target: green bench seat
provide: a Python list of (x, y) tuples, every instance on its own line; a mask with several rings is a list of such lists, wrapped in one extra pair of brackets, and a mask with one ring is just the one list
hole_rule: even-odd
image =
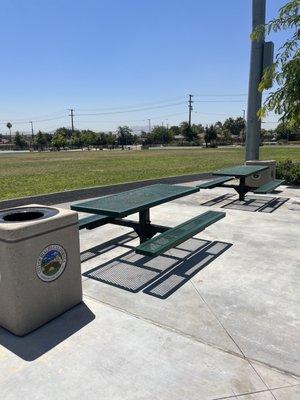
[(253, 191), (253, 193), (258, 194), (264, 194), (272, 192), (274, 189), (281, 185), (284, 181), (285, 180), (276, 179), (274, 180), (269, 182), (259, 187)]
[(78, 224), (79, 230), (84, 229), (93, 229), (99, 226), (101, 226), (107, 223), (108, 223), (111, 218), (107, 216), (103, 215), (93, 215), (80, 219), (78, 222)]
[(199, 185), (197, 185), (198, 188), (209, 189), (215, 188), (223, 183), (224, 183), (233, 179), (233, 177), (221, 177), (214, 180), (203, 183)]
[(208, 211), (179, 225), (164, 232), (159, 235), (152, 238), (145, 242), (140, 245), (135, 249), (136, 253), (152, 257), (154, 257), (185, 241), (219, 220), (225, 217), (225, 212)]

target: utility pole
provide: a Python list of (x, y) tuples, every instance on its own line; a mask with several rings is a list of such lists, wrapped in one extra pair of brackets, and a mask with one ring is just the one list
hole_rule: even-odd
[(30, 121), (31, 126), (31, 130), (32, 142), (32, 148), (34, 145), (34, 134), (33, 123), (34, 122)]
[(191, 113), (193, 109), (192, 103), (194, 102), (192, 100), (193, 96), (192, 94), (187, 95), (189, 96), (188, 106), (189, 112), (189, 121), (188, 123), (190, 129), (191, 127)]
[[(259, 160), (259, 151), (261, 127), (261, 121), (257, 115), (262, 103), (262, 95), (258, 88), (263, 73), (264, 55), (264, 48), (265, 40), (264, 42), (264, 36), (258, 41), (252, 39), (251, 46), (250, 71), (249, 76), (248, 102), (246, 136), (246, 160)], [(265, 24), (266, 4), (266, 0), (252, 0), (252, 31), (259, 25)]]
[[(245, 142), (245, 128), (246, 130), (245, 124), (242, 132), (242, 143), (244, 146)], [(243, 111), (243, 116), (244, 124), (246, 123), (245, 118), (245, 111), (243, 108), (242, 113)]]
[(151, 128), (151, 119), (148, 119), (148, 131), (150, 134)]
[(69, 116), (71, 117), (71, 125), (72, 133), (74, 133), (74, 119), (73, 121), (74, 113), (74, 109), (72, 108), (68, 110), (70, 111), (70, 112)]

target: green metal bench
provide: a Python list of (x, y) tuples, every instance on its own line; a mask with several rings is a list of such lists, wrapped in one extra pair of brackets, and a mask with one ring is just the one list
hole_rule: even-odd
[(259, 187), (253, 191), (253, 193), (258, 194), (264, 194), (272, 192), (275, 189), (283, 183), (284, 183), (284, 180), (276, 179), (274, 180), (269, 182)]
[(152, 238), (145, 242), (140, 245), (135, 249), (136, 253), (152, 257), (158, 256), (171, 248), (185, 241), (219, 220), (225, 217), (226, 214), (223, 212), (212, 211), (208, 211), (177, 226), (173, 228), (171, 228), (157, 236)]
[(78, 222), (78, 224), (79, 230), (86, 229), (93, 229), (99, 226), (101, 226), (109, 222), (111, 219), (110, 217), (103, 215), (93, 215), (80, 219)]
[(199, 185), (197, 185), (198, 188), (209, 189), (211, 189), (221, 185), (221, 184), (229, 181), (233, 179), (233, 177), (221, 177), (214, 180), (203, 183)]

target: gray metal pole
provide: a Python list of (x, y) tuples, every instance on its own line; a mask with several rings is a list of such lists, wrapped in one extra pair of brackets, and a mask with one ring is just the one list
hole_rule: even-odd
[[(251, 46), (250, 72), (249, 77), (248, 102), (247, 115), (246, 138), (246, 151), (245, 160), (259, 160), (259, 151), (261, 127), (261, 122), (257, 115), (258, 110), (261, 108), (262, 100), (262, 94), (258, 90), (258, 86), (261, 80), (263, 71), (263, 61), (264, 39), (263, 37), (260, 41), (252, 41)], [(265, 23), (266, 0), (252, 0), (252, 31), (257, 26)]]

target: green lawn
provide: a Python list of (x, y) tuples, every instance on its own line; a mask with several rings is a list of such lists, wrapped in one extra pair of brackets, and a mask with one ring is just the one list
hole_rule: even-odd
[[(31, 153), (26, 153), (9, 155), (0, 153), (0, 200), (87, 187), (98, 186), (163, 177), (197, 173), (208, 172), (218, 169), (243, 163), (244, 157), (244, 148), (228, 148), (212, 149), (192, 148), (190, 149), (181, 149), (137, 151), (94, 151)], [(261, 151), (260, 159), (274, 159), (278, 161), (289, 158), (295, 161), (300, 161), (300, 147), (263, 147)]]

